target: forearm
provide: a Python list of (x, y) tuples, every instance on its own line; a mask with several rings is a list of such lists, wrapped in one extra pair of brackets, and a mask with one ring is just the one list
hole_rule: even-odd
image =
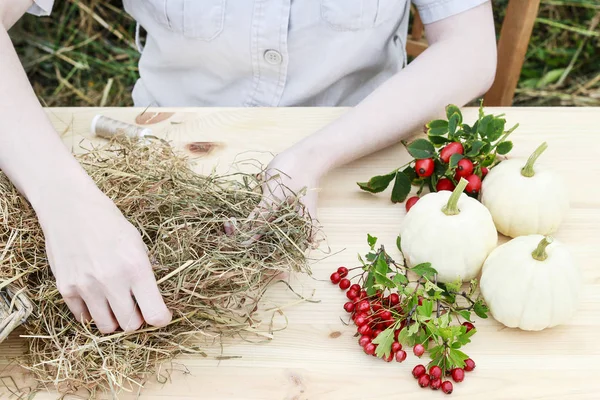
[(72, 186), (89, 179), (64, 145), (50, 123), (35, 95), (4, 27), (0, 24), (0, 168), (33, 205), (38, 210), (53, 201), (54, 197), (68, 186)]
[(324, 129), (301, 142), (296, 147), (301, 154), (315, 161), (314, 166), (317, 174), (324, 173), (331, 169), (391, 145), (423, 126), (425, 122), (442, 114), (447, 104), (455, 104), (460, 106), (481, 95), (489, 88), (494, 78), (496, 58), (495, 36), (493, 28), (478, 32), (478, 37), (461, 34), (438, 40), (409, 65), (375, 91), (361, 103)]

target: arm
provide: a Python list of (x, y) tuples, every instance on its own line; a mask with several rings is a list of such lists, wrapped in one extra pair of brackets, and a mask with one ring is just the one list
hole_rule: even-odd
[[(277, 156), (270, 166), (273, 170), (282, 170), (292, 177), (284, 184), (293, 190), (298, 190), (307, 185), (315, 184), (320, 177), (332, 169), (396, 143), (444, 110), (447, 104), (463, 105), (486, 92), (494, 80), (496, 64), (496, 41), (491, 4), (488, 2), (472, 9), (426, 26), (426, 32), (430, 45), (426, 51), (376, 90), (363, 101), (336, 121)], [(305, 197), (305, 204), (313, 216), (316, 207), (316, 193)], [(278, 191), (273, 186), (267, 190)]]
[(6, 31), (32, 4), (32, 0), (10, 0), (0, 2), (0, 168), (30, 202), (37, 214), (45, 236), (48, 259), (57, 281), (57, 286), (69, 307), (78, 319), (88, 319), (91, 315), (99, 329), (104, 332), (111, 332), (120, 325), (124, 329), (136, 329), (144, 322), (132, 298), (134, 294), (146, 322), (162, 325), (169, 322), (170, 314), (160, 296), (141, 237), (135, 228), (126, 221), (113, 203), (100, 191), (63, 144), (36, 98)]

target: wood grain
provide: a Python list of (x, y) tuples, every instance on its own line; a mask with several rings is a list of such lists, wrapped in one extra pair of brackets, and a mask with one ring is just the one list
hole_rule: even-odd
[(539, 7), (540, 0), (510, 0), (507, 8), (498, 43), (498, 60), (496, 76), (493, 85), (484, 97), (484, 103), (489, 106), (510, 106), (512, 103), (524, 60)]
[[(297, 303), (297, 298), (281, 285), (270, 290), (262, 308), (282, 306), (289, 325), (270, 342), (260, 344), (234, 343), (224, 349), (224, 355), (242, 357), (219, 361), (211, 358), (185, 357), (162, 371), (169, 376), (169, 383), (159, 384), (152, 378), (141, 394), (141, 399), (364, 399), (439, 399), (443, 394), (419, 388), (409, 372), (418, 361), (411, 354), (404, 364), (386, 363), (363, 354), (357, 345), (353, 328), (342, 325), (344, 296), (326, 280), (332, 271), (340, 265), (355, 266), (357, 253), (365, 253), (367, 232), (377, 236), (385, 243), (393, 243), (405, 212), (403, 205), (392, 205), (388, 193), (375, 196), (360, 192), (354, 183), (392, 170), (409, 159), (402, 146), (394, 146), (331, 172), (321, 182), (318, 214), (328, 238), (329, 252), (314, 252), (311, 257), (322, 260), (313, 263), (314, 279), (304, 276), (292, 276), (291, 283), (300, 294), (321, 301), (317, 304)], [(600, 174), (600, 146), (597, 140), (600, 108), (499, 108), (486, 111), (505, 114), (509, 125), (519, 122), (521, 126), (513, 135), (515, 146), (511, 157), (525, 157), (545, 139), (550, 147), (538, 162), (552, 166), (568, 179), (571, 196), (571, 210), (556, 237), (569, 245), (582, 267), (585, 283), (578, 312), (569, 324), (537, 333), (505, 328), (492, 319), (477, 320), (478, 333), (466, 351), (477, 361), (477, 367), (463, 383), (455, 385), (452, 399), (600, 399), (600, 345), (596, 334), (600, 328), (600, 245), (600, 185), (593, 183)], [(277, 109), (173, 109), (174, 115), (166, 120), (151, 126), (155, 134), (167, 138), (184, 152), (187, 144), (195, 142), (221, 142), (221, 146), (195, 160), (199, 173), (216, 167), (221, 172), (229, 170), (233, 161), (248, 158), (269, 162), (272, 152), (279, 152), (343, 114), (344, 109), (281, 108)], [(82, 138), (89, 138), (89, 122), (99, 112), (113, 118), (133, 123), (140, 109), (49, 109), (48, 114), (67, 145), (77, 152)], [(16, 334), (0, 347), (0, 356), (14, 357), (22, 353), (24, 343)], [(0, 376), (12, 376), (21, 388), (32, 383), (18, 368), (0, 366)], [(42, 400), (59, 398), (54, 392), (43, 392), (34, 397)], [(476, 116), (476, 109), (465, 109), (465, 120), (471, 122)], [(11, 398), (0, 382), (0, 399)], [(275, 321), (280, 325), (284, 322), (280, 315)], [(133, 394), (120, 396), (125, 399), (134, 398)]]

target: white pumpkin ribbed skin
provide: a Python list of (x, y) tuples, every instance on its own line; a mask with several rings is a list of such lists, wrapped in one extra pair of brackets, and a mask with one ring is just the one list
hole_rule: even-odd
[(547, 235), (555, 232), (561, 223), (569, 208), (568, 190), (565, 183), (559, 175), (541, 165), (534, 165), (535, 176), (527, 178), (520, 173), (528, 160), (520, 159), (509, 159), (493, 167), (483, 181), (481, 192), (481, 201), (490, 211), (498, 231), (506, 236), (513, 237), (535, 234)]
[(547, 247), (548, 258), (543, 261), (535, 260), (531, 255), (544, 236), (540, 235), (529, 235), (516, 238), (498, 247), (490, 254), (483, 267), (480, 288), (492, 315), (497, 321), (508, 327), (532, 331), (536, 331), (566, 323), (573, 315), (577, 308), (582, 281), (581, 272), (567, 248), (556, 240)]
[(487, 256), (497, 245), (498, 235), (489, 211), (478, 201), (462, 193), (457, 205), (460, 211), (458, 215), (448, 216), (442, 212), (442, 208), (446, 205), (451, 194), (450, 190), (434, 193), (430, 193), (422, 197), (408, 212), (401, 226), (400, 232), (401, 238), (401, 246), (409, 266), (414, 266), (421, 263), (429, 262), (438, 272), (438, 280), (442, 282), (452, 282), (459, 278), (465, 281), (471, 280), (478, 275)]

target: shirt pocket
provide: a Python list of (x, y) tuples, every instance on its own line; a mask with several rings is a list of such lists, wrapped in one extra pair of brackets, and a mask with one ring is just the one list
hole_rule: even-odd
[(392, 12), (395, 5), (398, 5), (399, 1), (409, 1), (407, 0), (321, 0), (321, 17), (330, 27), (336, 30), (349, 31), (358, 31), (373, 28), (383, 23), (396, 16)]
[(226, 0), (146, 0), (150, 8), (155, 19), (164, 26), (174, 32), (182, 34), (184, 37), (209, 41), (215, 39), (223, 31), (226, 6)]

